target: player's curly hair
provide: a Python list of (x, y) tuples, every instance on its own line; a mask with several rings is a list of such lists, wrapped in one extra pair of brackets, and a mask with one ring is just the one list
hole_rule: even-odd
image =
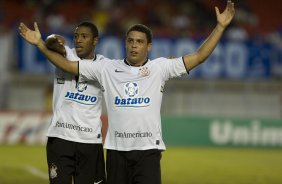
[(80, 23), (76, 26), (79, 27), (87, 27), (91, 30), (91, 34), (92, 33), (94, 38), (99, 36), (98, 28), (97, 27), (94, 23), (88, 21), (84, 21)]
[(136, 31), (141, 32), (146, 34), (146, 36), (148, 43), (152, 43), (152, 36), (153, 38), (152, 30), (146, 26), (142, 24), (136, 24), (134, 25), (128, 29), (126, 33), (126, 38), (131, 31)]

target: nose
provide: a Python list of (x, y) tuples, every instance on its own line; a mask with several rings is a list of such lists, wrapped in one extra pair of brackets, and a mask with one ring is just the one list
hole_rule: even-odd
[(76, 44), (77, 43), (81, 42), (81, 37), (79, 36), (78, 35), (75, 39)]
[(132, 47), (136, 48), (137, 47), (137, 43), (138, 42), (134, 41), (133, 40)]

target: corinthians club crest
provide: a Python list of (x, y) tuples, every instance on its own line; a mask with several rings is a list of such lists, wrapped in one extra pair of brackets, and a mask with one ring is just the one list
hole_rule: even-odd
[(139, 88), (137, 83), (129, 82), (125, 84), (124, 89), (125, 95), (129, 97), (135, 97), (137, 96), (139, 92)]
[(141, 67), (139, 70), (139, 74), (143, 77), (148, 76), (150, 73), (150, 69), (149, 71), (148, 67)]
[(53, 162), (50, 167), (50, 173), (49, 174), (51, 179), (53, 179), (57, 177), (57, 167)]
[(76, 85), (76, 89), (80, 92), (82, 92), (86, 90), (87, 88), (87, 82), (86, 81), (84, 82), (77, 82)]

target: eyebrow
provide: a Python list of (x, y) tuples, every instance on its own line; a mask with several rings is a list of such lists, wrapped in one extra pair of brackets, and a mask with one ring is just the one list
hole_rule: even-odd
[(145, 41), (145, 39), (141, 38), (136, 38), (128, 37), (127, 40), (134, 40), (141, 41)]
[(79, 34), (90, 35), (90, 33), (73, 33), (75, 34)]

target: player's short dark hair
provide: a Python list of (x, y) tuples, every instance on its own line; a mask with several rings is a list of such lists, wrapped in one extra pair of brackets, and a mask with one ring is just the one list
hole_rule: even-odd
[(128, 31), (126, 33), (126, 38), (131, 31), (136, 31), (141, 32), (146, 34), (146, 36), (148, 43), (152, 43), (152, 36), (153, 38), (152, 30), (146, 26), (142, 24), (136, 24), (134, 25), (128, 29)]
[(84, 21), (80, 23), (76, 26), (79, 27), (87, 27), (91, 30), (91, 34), (92, 33), (94, 38), (99, 36), (98, 28), (97, 27), (94, 23), (88, 21)]

